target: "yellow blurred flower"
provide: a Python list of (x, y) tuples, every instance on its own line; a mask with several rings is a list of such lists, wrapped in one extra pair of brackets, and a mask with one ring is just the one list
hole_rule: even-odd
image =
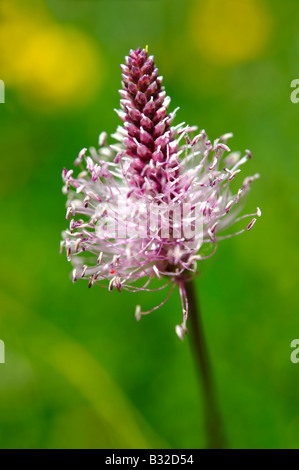
[(102, 81), (102, 72), (101, 61), (98, 49), (92, 39), (74, 27), (59, 24), (52, 19), (48, 12), (42, 8), (31, 15), (31, 8), (22, 8), (21, 2), (17, 0), (4, 0), (0, 7), (2, 22), (0, 30), (0, 65), (6, 85), (17, 88), (27, 103), (38, 104), (48, 109), (71, 108), (82, 105), (92, 97)]
[(256, 59), (264, 49), (268, 42), (271, 30), (271, 18), (262, 0), (203, 0), (200, 2), (195, 2), (190, 12), (190, 23), (192, 38), (196, 47), (207, 61), (216, 65), (231, 65), (242, 62)]

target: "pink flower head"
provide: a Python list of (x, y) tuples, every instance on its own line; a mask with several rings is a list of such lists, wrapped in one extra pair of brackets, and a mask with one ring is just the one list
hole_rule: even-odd
[[(198, 262), (211, 256), (215, 253), (219, 241), (251, 229), (261, 212), (259, 208), (252, 214), (238, 216), (252, 181), (258, 178), (258, 174), (246, 178), (237, 192), (231, 191), (231, 182), (241, 170), (241, 166), (252, 156), (247, 149), (242, 157), (239, 152), (232, 152), (226, 143), (233, 134), (225, 134), (213, 142), (209, 140), (204, 130), (196, 134), (197, 127), (191, 127), (183, 123), (176, 126), (172, 125), (177, 110), (168, 113), (170, 99), (166, 94), (152, 56), (148, 56), (147, 50), (139, 48), (135, 51), (131, 50), (122, 68), (121, 110), (117, 111), (122, 123), (112, 136), (115, 140), (114, 144), (108, 146), (106, 133), (100, 134), (98, 151), (93, 148), (81, 150), (75, 162), (83, 168), (76, 178), (71, 170), (63, 169), (64, 193), (68, 195), (66, 219), (70, 220), (70, 226), (63, 234), (61, 248), (65, 247), (68, 260), (73, 262), (73, 282), (79, 278), (88, 279), (89, 288), (95, 284), (107, 286), (109, 290), (151, 291), (150, 283), (153, 278), (164, 279), (165, 283), (158, 290), (170, 286), (169, 293), (163, 303), (144, 313), (138, 305), (135, 313), (138, 320), (144, 315), (158, 308), (167, 301), (175, 287), (179, 287), (183, 313), (183, 323), (176, 326), (177, 335), (182, 338), (187, 329), (188, 304), (184, 284), (186, 280), (196, 274)], [(221, 236), (222, 231), (247, 218), (251, 218), (242, 229)], [(208, 244), (212, 247), (208, 255), (203, 256), (202, 247)]]

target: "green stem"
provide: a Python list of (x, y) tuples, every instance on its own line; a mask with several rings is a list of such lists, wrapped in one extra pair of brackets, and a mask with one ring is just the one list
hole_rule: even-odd
[(189, 305), (189, 314), (188, 318), (189, 322), (195, 361), (199, 378), (201, 382), (203, 392), (205, 415), (205, 422), (208, 448), (215, 449), (227, 448), (227, 442), (224, 433), (223, 425), (218, 406), (214, 384), (207, 347), (202, 324), (200, 312), (196, 299), (196, 294), (193, 281), (186, 281), (184, 284)]

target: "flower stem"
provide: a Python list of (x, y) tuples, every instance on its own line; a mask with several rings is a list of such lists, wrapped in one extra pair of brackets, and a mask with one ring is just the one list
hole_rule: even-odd
[(213, 449), (221, 449), (227, 447), (227, 442), (224, 433), (223, 425), (218, 406), (212, 373), (211, 370), (209, 357), (200, 314), (200, 310), (197, 304), (196, 298), (196, 294), (193, 281), (187, 281), (184, 283), (189, 305), (189, 322), (192, 340), (195, 361), (199, 378), (202, 384), (205, 414), (205, 422), (208, 448)]

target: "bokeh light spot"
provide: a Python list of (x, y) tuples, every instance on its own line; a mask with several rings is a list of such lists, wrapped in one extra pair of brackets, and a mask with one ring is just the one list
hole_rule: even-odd
[(60, 24), (43, 10), (34, 16), (30, 16), (25, 9), (18, 10), (19, 1), (13, 1), (8, 8), (6, 0), (1, 8), (4, 13), (0, 34), (0, 64), (7, 86), (17, 89), (26, 102), (34, 107), (38, 104), (48, 109), (74, 108), (88, 102), (102, 83), (103, 76), (102, 60), (98, 49), (93, 40), (74, 26)]
[(195, 2), (190, 12), (190, 28), (195, 47), (198, 49), (205, 60), (216, 65), (232, 65), (238, 63), (256, 59), (262, 52), (265, 48), (269, 40), (271, 29), (271, 18), (263, 1), (251, 0), (204, 0), (201, 2)]

